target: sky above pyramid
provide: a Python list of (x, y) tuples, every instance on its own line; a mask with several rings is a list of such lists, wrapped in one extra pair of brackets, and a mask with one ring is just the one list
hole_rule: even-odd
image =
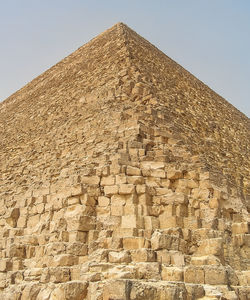
[(38, 4), (30, 0), (19, 1), (15, 0), (5, 2), (0, 4), (0, 34), (5, 42), (1, 43), (0, 54), (0, 101), (4, 99), (55, 63), (98, 34), (118, 21), (126, 23), (187, 69), (248, 116), (250, 115), (249, 88), (248, 81), (250, 77), (249, 55), (250, 45), (248, 37), (250, 33), (250, 5), (248, 1), (208, 1), (207, 3), (194, 1), (157, 1), (157, 3), (150, 1), (129, 1), (125, 3), (121, 1), (76, 1), (72, 4), (67, 1), (52, 1), (45, 0)]

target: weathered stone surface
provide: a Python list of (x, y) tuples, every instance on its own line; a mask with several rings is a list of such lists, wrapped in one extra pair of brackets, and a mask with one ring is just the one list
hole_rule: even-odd
[(0, 104), (0, 295), (3, 299), (14, 300), (34, 299), (43, 300), (70, 299), (105, 300), (166, 299), (247, 299), (249, 292), (249, 182), (249, 120), (201, 82), (123, 24), (119, 23), (88, 43), (44, 73)]

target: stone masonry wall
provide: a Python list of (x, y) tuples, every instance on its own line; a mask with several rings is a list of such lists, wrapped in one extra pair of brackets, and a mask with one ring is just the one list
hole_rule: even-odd
[[(248, 166), (247, 155), (247, 119), (214, 93), (124, 25), (119, 23), (85, 45), (34, 80), (0, 105), (0, 295), (9, 300), (58, 300), (185, 299), (248, 299), (250, 280), (249, 229), (247, 195)], [(221, 112), (230, 113), (237, 122), (233, 125), (227, 120), (222, 124)], [(214, 123), (217, 129), (209, 129)]]

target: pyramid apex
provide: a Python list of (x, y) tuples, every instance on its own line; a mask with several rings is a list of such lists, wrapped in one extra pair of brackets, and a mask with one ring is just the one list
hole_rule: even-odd
[(129, 26), (126, 24), (122, 22), (119, 22), (115, 24), (109, 29), (116, 28), (118, 28), (123, 29), (121, 28), (126, 29), (130, 29), (131, 30)]

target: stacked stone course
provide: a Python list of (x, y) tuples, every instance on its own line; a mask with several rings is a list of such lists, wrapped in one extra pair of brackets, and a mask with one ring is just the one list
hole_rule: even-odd
[(0, 157), (1, 161), (0, 190), (0, 294), (7, 299), (25, 300), (84, 299), (92, 300), (177, 299), (238, 299), (247, 300), (250, 292), (250, 268), (248, 204), (249, 178), (249, 120), (207, 87), (126, 26), (119, 23), (76, 51), (0, 104)]

